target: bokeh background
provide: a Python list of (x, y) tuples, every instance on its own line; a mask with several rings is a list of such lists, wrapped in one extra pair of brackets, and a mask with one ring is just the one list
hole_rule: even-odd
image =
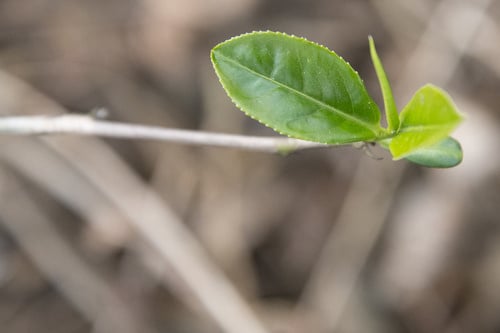
[(353, 148), (309, 150), (285, 156), (220, 148), (183, 146), (178, 144), (69, 136), (0, 137), (0, 329), (2, 333), (70, 332), (213, 333), (442, 332), (500, 332), (500, 1), (480, 0), (335, 1), (331, 0), (110, 0), (106, 1), (0, 0), (0, 114), (11, 115), (80, 113), (91, 115), (96, 108), (106, 108), (109, 120), (169, 127), (255, 135), (275, 135), (235, 109), (220, 86), (210, 64), (209, 51), (217, 43), (244, 32), (271, 29), (305, 37), (332, 48), (360, 72), (376, 102), (382, 101), (369, 55), (367, 35), (373, 35), (401, 108), (417, 88), (428, 82), (445, 87), (468, 118), (455, 134), (464, 147), (464, 163), (450, 170), (434, 170), (391, 160), (385, 151), (374, 148), (378, 161)]

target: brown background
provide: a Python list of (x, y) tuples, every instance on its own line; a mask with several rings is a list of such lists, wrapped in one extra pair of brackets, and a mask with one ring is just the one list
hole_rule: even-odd
[(183, 333), (318, 332), (500, 332), (500, 25), (500, 1), (451, 0), (365, 1), (235, 0), (181, 0), (105, 1), (1, 0), (0, 5), (0, 111), (1, 115), (88, 113), (99, 106), (108, 109), (110, 120), (171, 127), (268, 136), (273, 133), (235, 110), (219, 84), (210, 64), (209, 51), (214, 45), (230, 37), (254, 30), (275, 30), (303, 36), (334, 49), (357, 69), (377, 102), (381, 101), (377, 80), (369, 58), (367, 36), (372, 34), (393, 85), (398, 105), (402, 108), (417, 88), (430, 81), (447, 89), (468, 119), (455, 134), (464, 147), (465, 159), (459, 167), (448, 170), (433, 170), (391, 160), (384, 150), (373, 150), (385, 159), (377, 161), (352, 148), (302, 151), (287, 157), (219, 148), (193, 147), (146, 141), (87, 138), (72, 136), (0, 137), (0, 329), (1, 333), (50, 332), (179, 332)]

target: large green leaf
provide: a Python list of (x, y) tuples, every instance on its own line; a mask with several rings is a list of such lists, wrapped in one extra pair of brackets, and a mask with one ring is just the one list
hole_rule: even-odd
[(447, 168), (456, 166), (462, 161), (463, 155), (461, 147), (458, 141), (450, 137), (448, 137), (443, 140), (429, 147), (419, 149), (404, 157), (408, 160), (412, 162), (423, 166), (435, 168)]
[(211, 58), (215, 69), (224, 88), (235, 104), (249, 116), (285, 135), (306, 140), (334, 144), (375, 140), (385, 132), (380, 126), (380, 114), (379, 109), (368, 94), (360, 77), (344, 60), (326, 48), (301, 38), (274, 32), (254, 32), (233, 38), (216, 46), (212, 51)]
[(400, 127), (398, 133), (391, 141), (389, 147), (394, 159), (404, 158), (419, 149), (429, 147), (445, 139), (458, 125), (463, 119), (462, 115), (458, 112), (449, 96), (439, 88), (429, 84), (418, 90), (411, 100), (403, 110), (400, 115)]

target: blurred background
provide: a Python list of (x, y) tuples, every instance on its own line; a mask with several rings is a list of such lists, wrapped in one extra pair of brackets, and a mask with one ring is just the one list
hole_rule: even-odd
[(353, 148), (308, 150), (285, 156), (218, 148), (183, 146), (178, 144), (68, 136), (0, 137), (0, 331), (6, 333), (49, 332), (242, 333), (413, 332), (500, 332), (500, 38), (500, 2), (491, 0), (370, 0), (335, 1), (331, 0), (166, 0), (118, 1), (0, 0), (0, 111), (1, 115), (54, 115), (66, 113), (90, 114), (97, 108), (106, 108), (108, 120), (189, 129), (253, 135), (275, 135), (235, 109), (223, 91), (210, 64), (209, 51), (216, 44), (239, 33), (269, 29), (302, 36), (333, 49), (358, 70), (375, 100), (381, 105), (380, 92), (369, 55), (367, 35), (373, 36), (401, 108), (421, 85), (430, 82), (445, 88), (468, 118), (455, 134), (464, 147), (464, 162), (449, 170), (430, 170), (403, 161), (393, 162), (384, 150), (373, 149), (380, 162)]

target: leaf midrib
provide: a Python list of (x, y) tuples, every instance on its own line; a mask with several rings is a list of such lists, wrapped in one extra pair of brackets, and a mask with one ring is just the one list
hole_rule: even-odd
[(419, 132), (438, 131), (451, 129), (451, 130), (458, 124), (456, 123), (450, 123), (452, 124), (442, 125), (417, 125), (407, 126), (402, 128), (397, 132), (402, 133)]
[[(293, 88), (273, 79), (262, 74), (257, 72), (249, 67), (245, 66), (229, 57), (226, 56), (220, 52), (218, 52), (219, 56), (224, 60), (233, 64), (261, 78), (265, 80), (273, 83), (318, 104), (323, 107), (339, 114), (343, 117), (354, 122), (359, 124), (363, 126), (369, 130), (374, 133), (374, 138), (378, 137), (380, 133), (380, 129), (376, 127), (369, 123), (365, 122), (346, 113), (341, 110), (334, 107), (324, 102)], [(213, 51), (216, 53), (216, 50)]]

